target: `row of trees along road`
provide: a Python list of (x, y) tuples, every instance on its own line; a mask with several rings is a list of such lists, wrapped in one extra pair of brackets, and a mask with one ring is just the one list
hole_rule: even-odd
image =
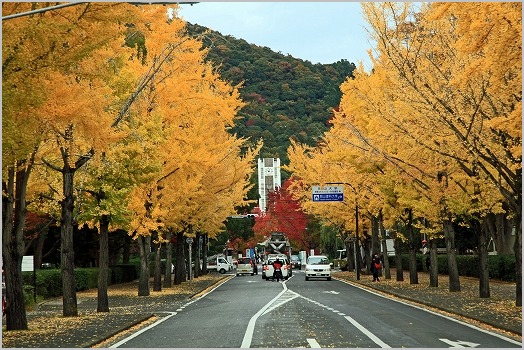
[[(32, 3), (5, 3), (2, 7), (2, 16), (32, 11), (29, 15), (3, 21), (3, 78), (2, 123), (3, 131), (2, 158), (3, 212), (2, 253), (7, 292), (6, 330), (28, 328), (22, 289), (21, 264), (24, 248), (23, 234), (27, 211), (51, 214), (61, 227), (61, 270), (63, 282), (63, 315), (67, 317), (78, 315), (74, 274), (73, 225), (97, 227), (100, 234), (98, 312), (109, 312), (107, 292), (108, 258), (107, 236), (113, 231), (124, 228), (138, 243), (142, 257), (138, 295), (149, 295), (149, 257), (152, 241), (171, 250), (170, 237), (176, 234), (179, 247), (189, 237), (200, 235), (214, 237), (220, 229), (224, 218), (234, 213), (236, 206), (246, 205), (246, 194), (251, 186), (249, 180), (260, 145), (251, 145), (227, 132), (243, 104), (235, 87), (223, 81), (210, 63), (205, 63), (201, 40), (204, 35), (190, 37), (185, 33), (185, 23), (174, 15), (168, 17), (165, 6), (118, 3), (83, 3), (52, 11), (34, 12), (47, 5)], [(178, 263), (174, 283), (180, 283), (185, 267)]]
[[(419, 231), (428, 235), (431, 249), (432, 285), (437, 284), (436, 238), (445, 236), (449, 265), (450, 291), (461, 291), (455, 256), (453, 222), (459, 222), (472, 228), (478, 237), (480, 264), (479, 297), (490, 297), (487, 263), (487, 246), (490, 235), (498, 242), (499, 253), (512, 253), (506, 242), (514, 235), (514, 252), (516, 259), (516, 305), (521, 307), (521, 220), (522, 216), (521, 169), (522, 28), (520, 3), (430, 3), (416, 8), (410, 3), (363, 3), (362, 8), (370, 27), (370, 36), (376, 42), (371, 73), (358, 69), (354, 78), (342, 84), (343, 97), (332, 126), (316, 148), (294, 143), (289, 148), (290, 165), (286, 168), (300, 179), (292, 187), (295, 198), (301, 198), (306, 212), (319, 216), (332, 225), (343, 227), (349, 236), (355, 234), (355, 205), (375, 231), (384, 226), (410, 245), (410, 283), (418, 283), (415, 266), (415, 253), (420, 244)], [(311, 203), (311, 186), (328, 182), (345, 184), (345, 203)]]

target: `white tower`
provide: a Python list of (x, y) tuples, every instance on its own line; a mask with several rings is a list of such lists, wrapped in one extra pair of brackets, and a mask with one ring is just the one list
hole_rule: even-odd
[(258, 158), (258, 175), (259, 193), (260, 197), (259, 202), (259, 207), (262, 212), (265, 212), (267, 207), (267, 194), (269, 191), (273, 191), (281, 186), (280, 159), (278, 158)]

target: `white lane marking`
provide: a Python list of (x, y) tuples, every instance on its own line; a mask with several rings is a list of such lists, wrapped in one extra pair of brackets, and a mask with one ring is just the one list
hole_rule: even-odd
[(259, 317), (279, 298), (287, 291), (287, 287), (286, 283), (282, 283), (284, 288), (282, 292), (281, 292), (264, 306), (254, 315), (253, 315), (248, 324), (241, 346), (241, 348), (250, 348), (255, 327), (256, 322)]
[(345, 316), (346, 319), (351, 323), (358, 329), (367, 336), (374, 342), (379, 346), (382, 348), (392, 348), (387, 344), (385, 343), (376, 336), (371, 332), (369, 331), (364, 327), (352, 318), (349, 316)]
[(335, 278), (336, 280), (350, 285), (354, 287), (375, 295), (379, 296), (388, 300), (394, 301), (411, 307), (419, 309), (432, 314), (460, 324), (476, 330), (490, 335), (514, 344), (518, 345), (522, 347), (522, 343), (510, 338), (504, 336), (500, 334), (488, 331), (478, 327), (472, 324), (461, 321), (456, 319), (433, 311), (410, 303), (399, 300), (393, 299), (378, 293), (372, 291), (362, 287), (357, 284), (351, 282), (340, 278)]
[(444, 342), (449, 345), (450, 345), (450, 348), (462, 348), (469, 347), (474, 348), (480, 345), (480, 344), (464, 341), (456, 340), (458, 341), (452, 341), (448, 339), (445, 339), (439, 338), (439, 340)]
[(308, 338), (307, 341), (309, 344), (311, 348), (321, 348), (321, 347), (317, 341), (315, 340), (317, 339), (312, 338)]
[(296, 295), (300, 297), (321, 307), (325, 309), (333, 312), (339, 315), (343, 316), (358, 329), (367, 336), (378, 345), (383, 348), (391, 348), (390, 346), (382, 341), (376, 336), (365, 328), (352, 318), (349, 316), (345, 316), (345, 314), (339, 311), (308, 298), (303, 296), (299, 294)]
[(154, 327), (172, 317), (176, 315), (178, 313), (176, 312), (169, 312), (170, 315), (167, 316), (144, 328), (140, 330), (128, 337), (110, 346), (110, 348), (116, 348), (130, 340), (136, 337), (146, 331)]

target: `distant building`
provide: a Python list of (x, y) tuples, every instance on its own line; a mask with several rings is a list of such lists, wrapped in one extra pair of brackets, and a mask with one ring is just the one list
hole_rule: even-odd
[(259, 200), (259, 207), (262, 212), (265, 212), (267, 208), (267, 195), (269, 191), (273, 191), (281, 186), (280, 158), (258, 158), (258, 183), (260, 199)]

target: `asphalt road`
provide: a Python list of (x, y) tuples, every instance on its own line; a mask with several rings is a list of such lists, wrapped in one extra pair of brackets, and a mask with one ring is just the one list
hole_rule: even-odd
[(263, 280), (260, 275), (236, 276), (209, 293), (177, 309), (166, 311), (158, 322), (117, 343), (112, 347), (153, 348), (161, 347), (182, 348), (349, 348), (437, 348), (460, 347), (495, 348), (520, 348), (521, 344), (513, 340), (407, 304), (390, 299), (349, 284), (335, 280), (329, 281), (322, 279), (305, 281), (303, 272), (295, 269), (291, 278), (284, 283)]

